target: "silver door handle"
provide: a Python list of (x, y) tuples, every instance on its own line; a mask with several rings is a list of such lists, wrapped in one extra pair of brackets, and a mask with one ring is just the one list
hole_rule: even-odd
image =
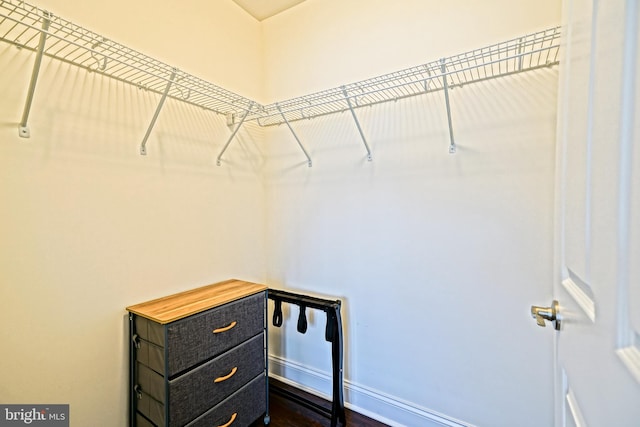
[(554, 323), (554, 328), (559, 331), (561, 328), (561, 320), (559, 314), (559, 303), (555, 299), (550, 307), (531, 306), (531, 314), (534, 319), (536, 319), (537, 324), (542, 327), (546, 326), (545, 319)]

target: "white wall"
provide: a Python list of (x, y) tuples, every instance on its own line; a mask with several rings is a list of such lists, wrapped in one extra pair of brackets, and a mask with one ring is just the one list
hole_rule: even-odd
[[(364, 148), (349, 113), (292, 124), (314, 162), (310, 169), (286, 126), (268, 129), (268, 153), (266, 165), (267, 182), (268, 284), (341, 298), (344, 302), (347, 396), (351, 405), (397, 425), (437, 426), (442, 414), (453, 425), (473, 425), (486, 427), (551, 425), (552, 355), (550, 331), (539, 330), (528, 314), (530, 303), (548, 298), (551, 284), (554, 147), (557, 68), (458, 88), (450, 93), (458, 153), (450, 156), (443, 93), (357, 110), (373, 152), (373, 162), (366, 161)], [(555, 2), (493, 2), (369, 1), (308, 0), (292, 10), (264, 22), (266, 93), (276, 97), (299, 95), (415, 65), (557, 25), (560, 5)], [(324, 315), (316, 314), (306, 337), (295, 332), (296, 308), (289, 311), (290, 323), (284, 330), (272, 329), (272, 367), (279, 375), (329, 395), (329, 344), (322, 341)]]
[[(549, 295), (540, 283), (550, 283), (553, 153), (556, 73), (550, 70), (453, 90), (453, 114), (459, 154), (449, 156), (442, 94), (411, 99), (358, 112), (373, 149), (374, 162), (366, 162), (363, 148), (349, 115), (337, 115), (294, 124), (315, 162), (311, 169), (286, 128), (244, 129), (225, 155), (225, 166), (215, 167), (215, 157), (229, 134), (224, 119), (168, 100), (142, 158), (137, 152), (158, 98), (45, 59), (30, 122), (33, 136), (27, 141), (16, 135), (34, 55), (0, 44), (0, 200), (4, 201), (0, 214), (0, 338), (3, 344), (0, 398), (5, 403), (70, 402), (72, 425), (124, 426), (127, 409), (127, 322), (124, 306), (232, 276), (344, 299), (347, 397), (353, 406), (408, 425), (431, 425), (434, 412), (482, 427), (549, 425), (551, 401), (538, 390), (550, 389), (550, 341), (527, 316), (528, 305)], [(180, 3), (45, 1), (39, 5), (125, 44), (251, 98), (276, 101), (414, 65), (557, 24), (559, 13), (555, 1), (518, 3), (502, 2), (363, 1), (311, 0), (260, 24), (229, 1)], [(328, 344), (322, 342), (323, 316), (311, 315), (308, 336), (296, 335), (294, 311), (284, 330), (271, 330), (273, 367), (286, 377), (327, 392)]]
[[(0, 48), (0, 146), (0, 343), (0, 403), (70, 403), (72, 426), (125, 426), (128, 412), (128, 323), (125, 306), (232, 277), (263, 282), (265, 275), (264, 227), (261, 213), (265, 208), (260, 170), (262, 147), (244, 131), (225, 154), (226, 165), (217, 168), (215, 159), (230, 133), (223, 118), (168, 100), (147, 145), (148, 156), (139, 155), (139, 146), (160, 97), (44, 59), (30, 120), (31, 139), (18, 138), (18, 126), (35, 55), (1, 43)], [(67, 2), (50, 0), (40, 5), (145, 53), (150, 46), (168, 62), (186, 69), (199, 67), (212, 81), (250, 93), (257, 92), (255, 63), (260, 61), (259, 24), (229, 2), (190, 2), (190, 8), (167, 2), (156, 4), (153, 21), (137, 12), (141, 2)], [(173, 32), (173, 46), (165, 45), (167, 28), (155, 24), (194, 19), (193, 32)], [(233, 50), (233, 54), (216, 52), (215, 45)]]

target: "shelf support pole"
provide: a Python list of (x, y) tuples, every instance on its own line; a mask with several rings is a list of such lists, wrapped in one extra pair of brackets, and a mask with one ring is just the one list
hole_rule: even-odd
[(308, 153), (300, 141), (298, 137), (285, 115), (282, 111), (278, 103), (276, 103), (276, 106), (286, 124), (300, 147), (307, 159), (308, 167), (312, 167), (312, 161)]
[(456, 153), (456, 147), (454, 139), (452, 121), (449, 96), (449, 91), (446, 70), (446, 59), (442, 57), (441, 62), (441, 67), (446, 106), (448, 122), (449, 134), (450, 138), (449, 153), (452, 154)]
[(358, 119), (353, 107), (350, 99), (346, 89), (343, 85), (341, 88), (347, 102), (347, 104), (354, 120), (357, 128), (362, 139), (364, 145), (367, 152), (367, 160), (372, 161), (371, 151), (361, 127)]
[(141, 155), (147, 155), (146, 144), (148, 139), (157, 119), (167, 97), (170, 89), (173, 83), (177, 73), (177, 70), (174, 68), (158, 105), (143, 139), (140, 150)]
[(42, 30), (40, 34), (38, 46), (36, 53), (36, 57), (33, 68), (24, 109), (23, 114), (19, 126), (19, 136), (25, 138), (30, 138), (30, 130), (28, 126), (28, 120), (33, 100), (36, 85), (39, 74), (42, 59), (48, 30), (49, 28), (51, 16), (49, 12), (44, 11), (42, 26)]
[(217, 166), (221, 166), (221, 159), (231, 142), (237, 133), (254, 106), (254, 102), (251, 102), (248, 108), (242, 117), (240, 121), (234, 130), (219, 154), (216, 161)]

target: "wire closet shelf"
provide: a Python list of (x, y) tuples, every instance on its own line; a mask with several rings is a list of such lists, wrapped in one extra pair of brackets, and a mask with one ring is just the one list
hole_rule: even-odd
[(36, 60), (20, 129), (28, 137), (27, 120), (42, 56), (52, 58), (160, 95), (161, 99), (142, 144), (141, 153), (146, 155), (145, 144), (166, 98), (170, 98), (191, 104), (227, 117), (228, 123), (236, 126), (218, 158), (218, 165), (222, 155), (244, 121), (255, 121), (261, 126), (287, 124), (311, 165), (311, 160), (291, 126), (291, 122), (347, 111), (351, 112), (371, 161), (371, 152), (354, 110), (363, 107), (443, 90), (445, 95), (450, 137), (450, 153), (455, 151), (448, 89), (472, 83), (556, 65), (559, 61), (561, 27), (555, 27), (471, 51), (402, 70), (303, 96), (266, 105), (261, 105), (250, 99), (227, 90), (111, 40), (37, 7), (18, 0), (0, 0), (0, 40), (20, 48), (36, 52)]
[(236, 113), (249, 110), (253, 101), (129, 48), (37, 7), (21, 1), (11, 0), (1, 0), (0, 5), (0, 40), (13, 44), (19, 48), (37, 51), (40, 45), (40, 35), (45, 33), (48, 39), (43, 48), (44, 55), (73, 65), (162, 95), (169, 82), (173, 83), (167, 96), (222, 114)]
[(319, 92), (264, 106), (261, 113), (255, 117), (262, 126), (283, 123), (282, 113), (289, 122), (350, 110), (347, 99), (351, 99), (353, 107), (364, 107), (445, 89), (472, 83), (545, 67), (550, 67), (559, 64), (561, 27), (554, 27), (549, 29), (428, 63)]

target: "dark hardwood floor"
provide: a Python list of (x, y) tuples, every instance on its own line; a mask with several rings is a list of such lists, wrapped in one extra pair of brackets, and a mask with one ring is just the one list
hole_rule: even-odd
[[(273, 391), (269, 393), (271, 422), (268, 427), (330, 427), (330, 418), (281, 396)], [(388, 427), (386, 424), (373, 420), (358, 413), (346, 409), (346, 426), (351, 427)], [(278, 381), (270, 378), (270, 383), (282, 389), (292, 392), (326, 408), (331, 408), (330, 402)], [(261, 427), (264, 425), (261, 418), (250, 427)], [(339, 421), (337, 426), (342, 426)]]

